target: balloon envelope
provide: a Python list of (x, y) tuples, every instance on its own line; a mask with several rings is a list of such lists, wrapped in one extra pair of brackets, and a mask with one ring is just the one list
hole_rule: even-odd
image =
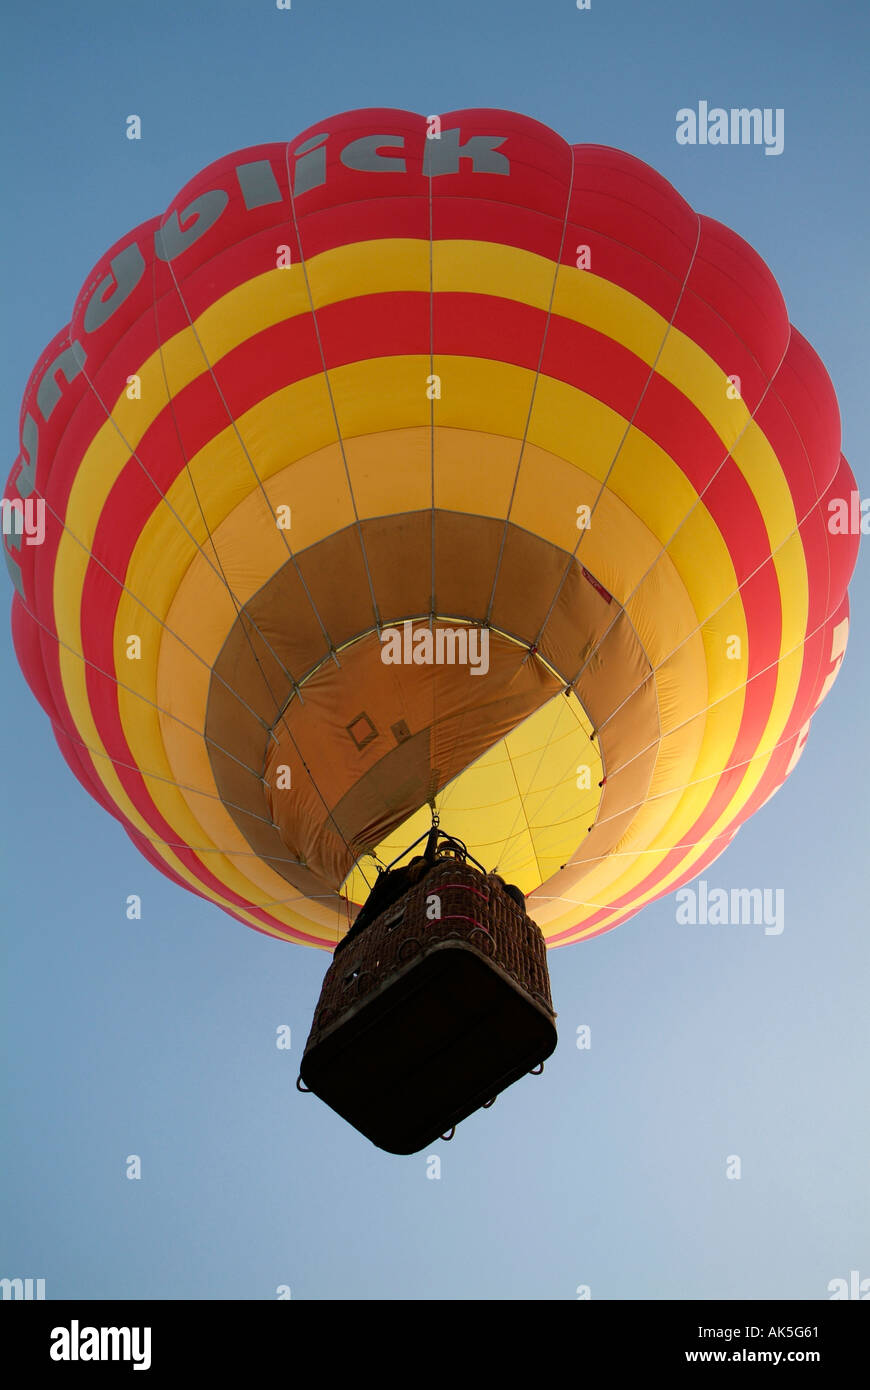
[[(703, 871), (791, 772), (844, 655), (857, 533), (832, 515), (856, 490), (841, 449), (837, 400), (820, 360), (792, 325), (771, 271), (733, 231), (693, 210), (657, 172), (620, 150), (568, 143), (538, 122), (501, 110), (464, 110), (433, 119), (392, 109), (350, 112), (319, 123), (294, 140), (237, 151), (195, 176), (161, 216), (132, 230), (101, 259), (31, 377), (22, 406), (21, 449), (5, 491), (23, 526), (5, 538), (17, 656), (74, 773), (160, 870), (260, 931), (331, 948), (372, 878), (372, 852), (388, 860), (428, 826), (430, 804), (480, 861), (522, 887), (550, 945), (604, 932)], [(27, 506), (43, 505), (44, 539), (23, 528)]]

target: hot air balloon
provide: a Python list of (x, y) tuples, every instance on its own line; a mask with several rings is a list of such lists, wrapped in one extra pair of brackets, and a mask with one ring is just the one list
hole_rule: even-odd
[[(503, 110), (463, 110), (438, 117), (374, 108), (325, 119), (291, 141), (238, 150), (198, 173), (163, 213), (117, 241), (89, 274), (68, 324), (47, 347), (24, 391), (19, 452), (2, 503), (16, 653), (72, 771), (160, 871), (265, 934), (334, 951), (383, 866), (439, 823), (449, 828), (448, 870), (471, 893), (475, 860), (501, 905), (509, 882), (532, 960), (531, 922), (550, 949), (606, 932), (706, 870), (791, 772), (844, 657), (857, 533), (830, 520), (854, 494), (833, 388), (815, 352), (791, 324), (776, 281), (756, 253), (729, 228), (696, 212), (653, 168), (614, 148), (568, 143), (541, 123)], [(545, 1014), (549, 988), (537, 962), (521, 984)]]

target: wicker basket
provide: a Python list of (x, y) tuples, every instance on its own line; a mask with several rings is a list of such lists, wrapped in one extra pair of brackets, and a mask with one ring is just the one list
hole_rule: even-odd
[(421, 880), (353, 939), (338, 947), (324, 982), (300, 1069), (302, 1083), (380, 1147), (399, 1154), (418, 1151), (542, 1062), (556, 1047), (556, 1034), (543, 935), (495, 877), (478, 872), (460, 859), (443, 856)]

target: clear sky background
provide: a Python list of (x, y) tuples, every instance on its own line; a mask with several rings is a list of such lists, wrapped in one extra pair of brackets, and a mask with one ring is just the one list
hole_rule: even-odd
[[(549, 954), (561, 1044), (540, 1078), (526, 1078), (460, 1127), (454, 1141), (403, 1159), (380, 1152), (294, 1082), (328, 954), (271, 941), (161, 878), (71, 776), (15, 661), (7, 620), (1, 624), (4, 1072), (0, 1276), (45, 1278), (47, 1298), (271, 1299), (282, 1283), (299, 1299), (573, 1299), (584, 1284), (595, 1298), (827, 1298), (831, 1279), (870, 1275), (868, 1048), (868, 603), (867, 544), (852, 583), (852, 630), (844, 666), (793, 776), (705, 876), (711, 886), (785, 889), (785, 928), (678, 926), (671, 896), (606, 936)], [(68, 317), (87, 272), (118, 236), (161, 210), (196, 171), (230, 150), (293, 136), (319, 119), (358, 106), (394, 106), (429, 113), (469, 106), (507, 107), (543, 121), (570, 141), (616, 145), (651, 163), (697, 209), (732, 225), (766, 260), (782, 288), (791, 319), (822, 356), (839, 396), (846, 452), (863, 496), (869, 495), (868, 90), (870, 10), (858, 0), (597, 1), (584, 13), (570, 0), (366, 0), (295, 0), (285, 13), (269, 0), (46, 3), (3, 8), (3, 214), (0, 427), (7, 472), (17, 453), (19, 400), (36, 357)], [(785, 148), (677, 146), (675, 112), (702, 99), (713, 105), (785, 108)], [(142, 895), (142, 921), (125, 919), (129, 893)], [(141, 142), (124, 138), (129, 113), (143, 119)], [(126, 1155), (141, 1155), (142, 1180), (125, 1178)], [(292, 1051), (276, 1050), (276, 1027), (292, 1027)], [(441, 1154), (441, 1180), (427, 1178), (428, 1152)], [(576, 1049), (576, 1028), (591, 1025), (592, 1049)], [(727, 1156), (741, 1156), (742, 1179), (727, 1180)]]

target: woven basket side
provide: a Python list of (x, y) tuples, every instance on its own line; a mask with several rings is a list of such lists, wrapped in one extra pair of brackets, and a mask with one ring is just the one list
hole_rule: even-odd
[(340, 952), (327, 970), (306, 1050), (313, 1045), (373, 988), (384, 985), (395, 973), (437, 941), (457, 939), (499, 967), (542, 1006), (553, 1014), (546, 960), (546, 945), (539, 929), (495, 879), (455, 860), (441, 860), (421, 882), (385, 911)]

